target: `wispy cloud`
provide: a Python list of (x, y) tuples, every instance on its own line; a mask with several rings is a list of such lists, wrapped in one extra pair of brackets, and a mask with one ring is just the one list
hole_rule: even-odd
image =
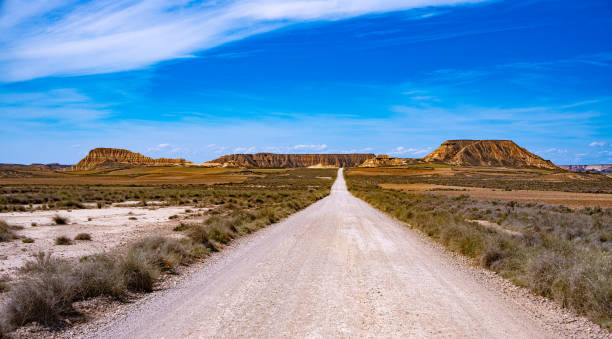
[(388, 152), (391, 155), (409, 155), (418, 156), (427, 154), (431, 152), (431, 148), (420, 148), (422, 149), (406, 147), (402, 146), (399, 146), (392, 149), (392, 150)]
[(590, 147), (602, 147), (606, 145), (606, 142), (602, 141), (594, 141), (589, 144)]
[(309, 145), (299, 144), (301, 145), (297, 145), (293, 146), (293, 149), (296, 150), (309, 150), (320, 151), (324, 150), (328, 147), (326, 144), (314, 145)]
[(18, 120), (23, 121), (36, 121), (40, 122), (43, 119), (52, 120), (57, 122), (76, 121), (91, 121), (105, 117), (112, 113), (107, 105), (96, 103), (75, 89), (67, 88), (62, 88), (39, 92), (6, 92), (0, 94), (0, 116), (5, 122)]
[(336, 20), (368, 14), (435, 6), (447, 6), (480, 2), (484, 0), (417, 0), (413, 1), (395, 0), (374, 1), (366, 0), (311, 1), (295, 0), (239, 0), (223, 2), (196, 2), (180, 0), (156, 1), (133, 0), (80, 2), (68, 0), (32, 1), (7, 0), (3, 2), (0, 12), (0, 43), (3, 47), (0, 56), (0, 81), (18, 81), (47, 76), (56, 76), (94, 74), (144, 68), (161, 61), (179, 58), (193, 57), (196, 52), (214, 47), (224, 43), (299, 22), (322, 20)]

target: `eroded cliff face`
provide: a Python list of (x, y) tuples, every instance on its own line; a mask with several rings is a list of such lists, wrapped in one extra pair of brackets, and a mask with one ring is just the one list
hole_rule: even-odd
[(259, 153), (255, 154), (236, 154), (226, 155), (219, 158), (203, 164), (205, 166), (234, 167), (269, 168), (287, 168), (310, 167), (320, 166), (343, 167), (357, 167), (367, 160), (376, 156), (373, 154), (286, 154), (264, 153)]
[(448, 140), (435, 150), (424, 158), (423, 160), (427, 162), (435, 162), (448, 164), (458, 166), (485, 166), (500, 167), (561, 169), (548, 160), (545, 160), (534, 154), (519, 146), (511, 140)]
[(382, 154), (372, 158), (371, 158), (362, 163), (359, 167), (368, 167), (372, 168), (379, 167), (391, 167), (404, 166), (408, 164), (408, 161), (405, 159), (390, 157), (387, 155)]
[(194, 165), (192, 162), (181, 159), (176, 159), (164, 158), (154, 159), (143, 155), (139, 153), (132, 152), (124, 149), (106, 148), (96, 148), (87, 153), (89, 154), (70, 169), (71, 170), (90, 170), (102, 168), (124, 167), (141, 166), (181, 166)]

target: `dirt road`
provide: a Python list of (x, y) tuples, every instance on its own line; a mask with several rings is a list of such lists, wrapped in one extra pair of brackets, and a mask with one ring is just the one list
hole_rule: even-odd
[(375, 338), (396, 337), (543, 338), (559, 336), (546, 327), (544, 317), (527, 312), (524, 300), (511, 297), (483, 282), (415, 232), (349, 194), (341, 171), (329, 196), (282, 222), (260, 232), (248, 240), (220, 255), (211, 265), (197, 272), (179, 284), (142, 303), (126, 316), (107, 323), (91, 337), (134, 338), (223, 337), (230, 338), (296, 337), (300, 338), (343, 337)]

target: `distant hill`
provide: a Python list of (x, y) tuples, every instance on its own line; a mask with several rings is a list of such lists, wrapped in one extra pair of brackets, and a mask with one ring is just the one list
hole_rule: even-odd
[(375, 157), (375, 154), (286, 154), (264, 153), (258, 153), (256, 154), (236, 154), (226, 155), (214, 160), (202, 164), (203, 166), (218, 167), (240, 167), (263, 168), (286, 168), (309, 167), (357, 167), (367, 160)]
[(575, 172), (593, 172), (607, 174), (612, 174), (612, 164), (596, 164), (592, 165), (560, 165), (559, 167)]
[(174, 159), (164, 158), (154, 159), (143, 155), (139, 153), (132, 152), (124, 149), (108, 148), (95, 148), (90, 151), (86, 157), (81, 160), (69, 169), (74, 171), (79, 170), (108, 169), (119, 168), (126, 168), (138, 166), (181, 166), (196, 165), (191, 162), (183, 159)]
[(70, 167), (70, 165), (63, 165), (55, 163), (49, 164), (33, 164), (29, 165), (15, 164), (6, 164), (2, 163), (0, 166), (0, 178), (16, 178), (27, 177), (50, 176), (57, 175), (57, 170), (61, 170)]
[(519, 146), (511, 140), (448, 140), (430, 154), (423, 158), (424, 162), (443, 163), (458, 166), (484, 166), (499, 167), (560, 169), (555, 164), (536, 155)]

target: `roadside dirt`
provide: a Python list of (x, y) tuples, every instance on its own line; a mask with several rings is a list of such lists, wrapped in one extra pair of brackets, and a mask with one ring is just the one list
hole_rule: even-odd
[(608, 333), (582, 318), (575, 317), (547, 300), (532, 295), (490, 272), (472, 266), (463, 258), (450, 254), (401, 223), (381, 213), (348, 193), (341, 170), (330, 195), (284, 221), (238, 241), (231, 247), (211, 257), (208, 264), (174, 285), (124, 307), (99, 320), (71, 330), (69, 335), (96, 338), (244, 338), (337, 338), (439, 337), (494, 338), (610, 337)]
[[(0, 213), (0, 219), (11, 225), (25, 227), (15, 232), (18, 236), (32, 238), (34, 243), (23, 243), (20, 239), (0, 243), (0, 275), (7, 274), (12, 274), (35, 254), (42, 251), (51, 252), (56, 256), (66, 258), (73, 258), (109, 250), (126, 244), (142, 237), (154, 235), (177, 235), (171, 230), (182, 218), (191, 217), (201, 211), (188, 206), (174, 207), (111, 207), (99, 209), (81, 209), (69, 211), (44, 211)], [(55, 245), (55, 238), (61, 236), (66, 236), (72, 239), (79, 233), (90, 233), (92, 241), (74, 241), (74, 245)], [(57, 214), (68, 219), (68, 225), (56, 225), (52, 218)], [(178, 215), (176, 219), (170, 220), (169, 216)], [(192, 209), (191, 213), (186, 213), (186, 209)], [(124, 203), (119, 206), (126, 206), (130, 203)]]

